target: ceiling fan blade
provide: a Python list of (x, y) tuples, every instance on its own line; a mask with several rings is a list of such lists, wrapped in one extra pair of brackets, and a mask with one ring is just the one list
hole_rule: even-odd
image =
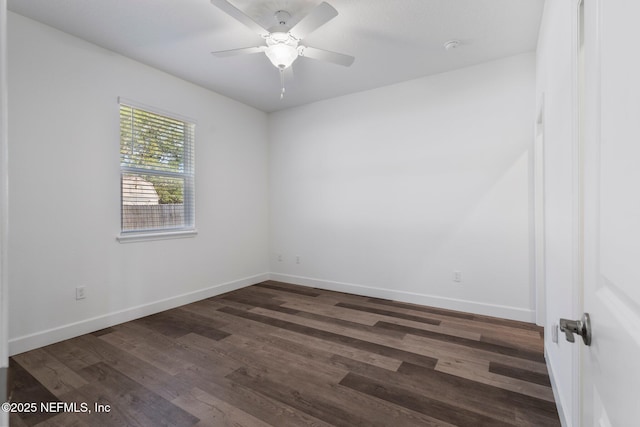
[(340, 65), (348, 67), (354, 62), (355, 58), (352, 56), (335, 52), (320, 49), (311, 47), (303, 47), (300, 52), (300, 56), (314, 59), (329, 62)]
[(303, 39), (312, 32), (338, 15), (338, 11), (326, 2), (322, 2), (300, 21), (289, 31), (293, 36), (299, 40)]
[(211, 0), (211, 3), (252, 30), (258, 34), (264, 37), (268, 36), (269, 32), (242, 11), (238, 9), (226, 0)]
[(219, 51), (211, 52), (214, 56), (219, 57), (226, 57), (247, 54), (261, 53), (265, 51), (267, 47), (265, 46), (259, 46), (257, 47), (251, 47), (235, 49)]

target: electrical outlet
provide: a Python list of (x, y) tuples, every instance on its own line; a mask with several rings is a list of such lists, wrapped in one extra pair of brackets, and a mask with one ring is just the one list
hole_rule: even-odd
[(460, 271), (454, 271), (453, 274), (453, 281), (458, 283), (462, 282), (462, 275)]
[(78, 286), (80, 287), (76, 287), (76, 300), (86, 299), (86, 288), (83, 286)]
[(283, 256), (282, 254), (278, 254), (277, 257), (278, 262), (283, 262)]
[(300, 264), (300, 257), (298, 254), (296, 257), (296, 264)]

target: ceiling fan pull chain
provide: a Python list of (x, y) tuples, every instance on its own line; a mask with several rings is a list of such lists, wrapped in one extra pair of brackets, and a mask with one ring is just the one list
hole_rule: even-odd
[(285, 92), (284, 77), (284, 68), (280, 68), (280, 74), (281, 86), (281, 90), (280, 99), (282, 100), (284, 97)]

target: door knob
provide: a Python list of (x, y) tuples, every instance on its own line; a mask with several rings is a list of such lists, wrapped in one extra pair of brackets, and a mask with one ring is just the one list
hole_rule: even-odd
[(591, 331), (590, 318), (588, 313), (584, 313), (581, 320), (576, 320), (560, 319), (559, 326), (561, 331), (565, 333), (566, 337), (566, 340), (573, 343), (575, 340), (574, 334), (581, 336), (585, 345), (590, 346), (591, 342)]

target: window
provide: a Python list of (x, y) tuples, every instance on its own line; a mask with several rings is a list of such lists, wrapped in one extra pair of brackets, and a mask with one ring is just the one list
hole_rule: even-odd
[(121, 239), (126, 240), (127, 235), (151, 234), (156, 236), (161, 234), (168, 236), (172, 232), (195, 231), (194, 205), (194, 152), (195, 124), (185, 119), (149, 111), (146, 107), (142, 109), (120, 99), (120, 153), (121, 175)]

